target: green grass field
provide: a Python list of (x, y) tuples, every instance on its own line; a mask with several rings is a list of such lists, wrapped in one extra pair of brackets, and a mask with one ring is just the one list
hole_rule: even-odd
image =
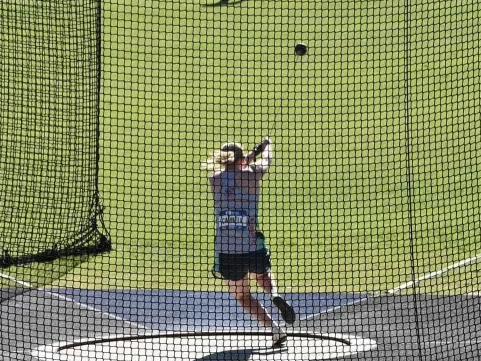
[[(65, 269), (52, 285), (104, 289), (113, 288), (222, 290), (222, 283), (212, 278), (214, 224), (207, 175), (200, 170), (200, 163), (225, 141), (235, 140), (250, 148), (268, 134), (275, 144), (275, 165), (264, 183), (261, 222), (273, 252), (274, 269), (281, 290), (292, 292), (384, 292), (411, 280), (411, 245), (414, 251), (416, 274), (422, 276), (481, 253), (479, 236), (481, 153), (479, 43), (479, 7), (475, 1), (449, 3), (413, 0), (409, 19), (406, 14), (403, 1), (265, 1), (247, 0), (229, 5), (201, 0), (172, 2), (109, 0), (103, 3), (100, 189), (105, 207), (105, 220), (114, 241), (114, 251)], [(479, 274), (469, 269), (458, 271), (469, 280), (463, 283), (458, 276), (447, 276), (422, 288), (423, 292), (465, 293), (478, 291)], [(10, 273), (28, 276), (45, 272), (45, 265), (12, 269)], [(300, 40), (309, 46), (308, 55), (298, 58), (292, 50)], [(412, 222), (410, 227), (409, 186), (412, 186)]]

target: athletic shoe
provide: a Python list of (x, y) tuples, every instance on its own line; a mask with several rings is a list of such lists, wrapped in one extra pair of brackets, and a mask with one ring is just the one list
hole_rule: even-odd
[(293, 324), (295, 322), (296, 318), (296, 314), (292, 306), (280, 296), (276, 296), (272, 300), (275, 306), (280, 310), (282, 318), (283, 318), (285, 322), (289, 324)]
[(286, 332), (281, 328), (276, 329), (278, 330), (273, 330), (273, 339), (272, 348), (280, 348), (284, 347), (286, 342), (287, 342), (287, 337), (288, 339)]

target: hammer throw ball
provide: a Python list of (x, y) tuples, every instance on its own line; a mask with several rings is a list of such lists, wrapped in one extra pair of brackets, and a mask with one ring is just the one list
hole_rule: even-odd
[(296, 55), (301, 56), (305, 55), (307, 52), (307, 48), (306, 44), (302, 43), (297, 43), (295, 47), (295, 51)]

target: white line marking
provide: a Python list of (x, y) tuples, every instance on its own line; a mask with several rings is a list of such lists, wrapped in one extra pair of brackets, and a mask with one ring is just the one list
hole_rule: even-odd
[(82, 309), (90, 311), (99, 313), (106, 317), (120, 321), (132, 327), (146, 330), (148, 328), (144, 326), (131, 321), (128, 321), (118, 316), (101, 310), (83, 303), (78, 302), (71, 298), (64, 296), (60, 294), (49, 291), (44, 288), (36, 288), (32, 285), (26, 282), (18, 280), (13, 277), (6, 274), (0, 273), (0, 278), (6, 279), (22, 286), (23, 287), (28, 288), (32, 290), (40, 290), (44, 292), (49, 295), (59, 299), (63, 301), (71, 303)]
[(17, 280), (14, 278), (8, 275), (0, 273), (0, 277), (11, 281), (15, 283), (19, 284), (24, 287), (29, 288), (34, 288), (31, 285), (25, 282)]
[(466, 346), (477, 345), (481, 344), (481, 339), (466, 339), (468, 340), (454, 341), (449, 340), (441, 341), (434, 341), (426, 343), (429, 345), (440, 346), (447, 346), (454, 345), (459, 347), (460, 346)]
[(472, 292), (465, 294), (468, 296), (479, 297), (481, 296), (481, 292), (479, 291), (474, 291), (476, 292)]
[(327, 314), (333, 312), (334, 312), (342, 308), (359, 304), (363, 303), (368, 300), (372, 298), (372, 296), (368, 297), (364, 297), (345, 304), (340, 305), (329, 308), (317, 314), (315, 314), (309, 315), (303, 318), (300, 318), (299, 321), (306, 321), (311, 320), (323, 314)]
[[(390, 295), (394, 295), (399, 293), (404, 290), (412, 287), (417, 285), (422, 282), (445, 274), (452, 270), (473, 264), (481, 260), (481, 254), (476, 255), (476, 256), (457, 262), (442, 269), (441, 270), (429, 273), (422, 276), (413, 281), (408, 282), (404, 283), (397, 287), (393, 288), (389, 290), (384, 293), (382, 292), (376, 293), (366, 297), (361, 298), (352, 302), (330, 308), (316, 314), (313, 314), (300, 319), (298, 321), (305, 321), (314, 319), (328, 313), (334, 312), (345, 307), (361, 304), (371, 299), (377, 298), (383, 296)], [(475, 292), (468, 294), (473, 296), (477, 295), (481, 295), (481, 292)]]
[(387, 291), (388, 294), (396, 294), (404, 290), (412, 287), (424, 281), (432, 279), (445, 274), (452, 270), (463, 267), (464, 266), (468, 266), (476, 262), (481, 259), (481, 254), (476, 255), (476, 256), (457, 262), (442, 269), (438, 271), (432, 272), (418, 278), (413, 281), (407, 282), (397, 287)]

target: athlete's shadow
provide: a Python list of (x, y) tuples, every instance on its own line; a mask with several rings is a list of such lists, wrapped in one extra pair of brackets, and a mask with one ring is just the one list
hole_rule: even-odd
[(253, 354), (271, 355), (281, 353), (286, 349), (280, 348), (278, 349), (244, 349), (225, 351), (210, 354), (206, 356), (196, 359), (196, 361), (248, 361)]
[(220, 0), (215, 3), (211, 4), (205, 4), (204, 7), (222, 7), (233, 6), (238, 5), (247, 1), (248, 0)]

